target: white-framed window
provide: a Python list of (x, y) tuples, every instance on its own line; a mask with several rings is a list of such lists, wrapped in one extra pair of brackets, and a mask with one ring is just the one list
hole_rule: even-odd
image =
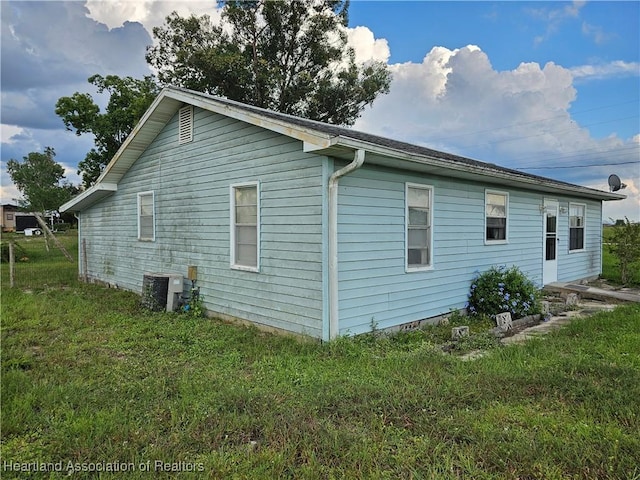
[(429, 269), (433, 264), (433, 234), (432, 230), (433, 208), (433, 186), (418, 184), (406, 183), (405, 188), (405, 261), (406, 271), (413, 271)]
[(193, 140), (193, 106), (189, 105), (184, 107), (180, 108), (179, 113), (178, 138), (179, 145), (190, 142)]
[(485, 190), (485, 243), (506, 243), (508, 238), (508, 218), (509, 194), (505, 192), (490, 190)]
[(569, 251), (573, 251), (584, 250), (585, 246), (585, 229), (586, 205), (570, 203), (569, 206)]
[(155, 196), (153, 191), (148, 191), (146, 192), (141, 192), (137, 194), (138, 229), (138, 240), (147, 241), (155, 241)]
[(230, 210), (231, 223), (230, 228), (231, 236), (230, 248), (231, 260), (231, 267), (251, 271), (259, 271), (260, 247), (260, 190), (258, 181), (230, 185)]

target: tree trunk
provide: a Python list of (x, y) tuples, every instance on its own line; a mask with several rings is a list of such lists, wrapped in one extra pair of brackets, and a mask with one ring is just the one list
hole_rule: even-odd
[(52, 231), (51, 231), (42, 217), (39, 213), (34, 213), (35, 217), (45, 233), (45, 235), (50, 235), (54, 242), (54, 243), (61, 251), (68, 260), (73, 263), (74, 259), (73, 258), (55, 236)]

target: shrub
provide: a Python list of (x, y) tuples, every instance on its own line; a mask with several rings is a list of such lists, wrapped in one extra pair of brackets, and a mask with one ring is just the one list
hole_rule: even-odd
[(504, 266), (492, 267), (487, 271), (476, 276), (472, 281), (467, 308), (471, 315), (487, 315), (495, 319), (496, 314), (504, 312), (510, 312), (513, 318), (519, 318), (541, 312), (540, 297), (540, 292), (533, 282), (522, 273), (516, 265), (508, 269)]
[(640, 223), (631, 223), (627, 217), (625, 217), (625, 222), (617, 221), (614, 227), (614, 232), (607, 245), (609, 252), (615, 256), (618, 262), (622, 283), (626, 285), (631, 283), (634, 271), (640, 263)]

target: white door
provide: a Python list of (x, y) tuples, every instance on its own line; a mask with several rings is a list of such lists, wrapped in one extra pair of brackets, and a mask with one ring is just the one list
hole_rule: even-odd
[(543, 224), (543, 284), (545, 285), (557, 281), (557, 255), (559, 238), (557, 229), (558, 209), (558, 202), (550, 200), (545, 200), (544, 203), (545, 208)]

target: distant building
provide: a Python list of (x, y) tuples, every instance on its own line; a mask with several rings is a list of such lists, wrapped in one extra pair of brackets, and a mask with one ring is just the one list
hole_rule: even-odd
[(16, 213), (18, 209), (17, 205), (9, 204), (2, 204), (0, 207), (0, 218), (2, 219), (1, 224), (2, 232), (12, 232), (16, 230)]

